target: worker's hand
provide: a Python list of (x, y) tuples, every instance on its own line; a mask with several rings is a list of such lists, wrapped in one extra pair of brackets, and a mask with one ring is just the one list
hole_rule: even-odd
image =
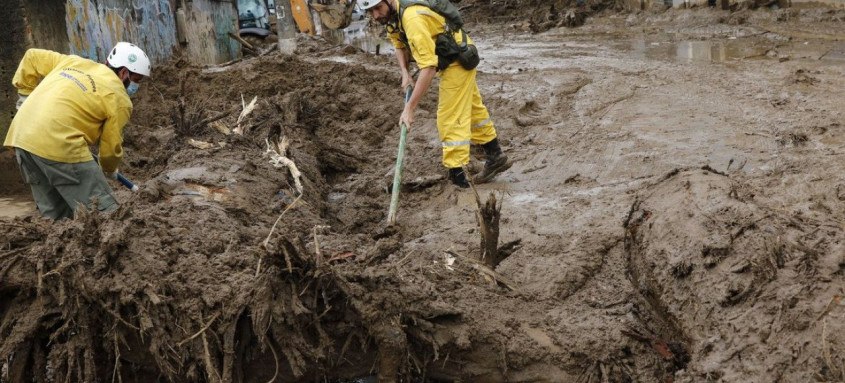
[(404, 90), (409, 86), (413, 86), (414, 82), (413, 78), (409, 72), (405, 71), (402, 74), (401, 85), (401, 89)]
[(405, 124), (409, 132), (414, 121), (414, 115), (415, 111), (411, 109), (409, 105), (405, 105), (405, 107), (403, 111), (399, 121), (400, 125)]
[(118, 178), (119, 171), (117, 169), (113, 172), (107, 173), (107, 176), (112, 179), (117, 180)]
[(24, 102), (28, 96), (20, 95), (19, 94), (19, 98), (16, 104), (16, 110), (19, 110)]

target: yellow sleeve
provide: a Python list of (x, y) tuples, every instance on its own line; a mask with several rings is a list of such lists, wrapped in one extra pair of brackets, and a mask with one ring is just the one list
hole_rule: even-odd
[(47, 74), (54, 70), (63, 59), (68, 56), (56, 52), (40, 49), (28, 49), (20, 63), (14, 75), (12, 83), (18, 89), (18, 93), (25, 96), (29, 95)]
[(428, 25), (422, 17), (405, 17), (403, 21), (403, 25), (411, 50), (413, 56), (419, 68), (423, 69), (431, 67), (436, 67), (438, 64), (438, 59), (435, 53), (435, 43)]
[(124, 106), (118, 106), (113, 103), (106, 103), (109, 107), (108, 113), (109, 117), (104, 123), (99, 145), (99, 159), (100, 165), (105, 173), (112, 173), (116, 171), (123, 156), (122, 141), (122, 131), (131, 114), (132, 108)]
[(396, 30), (392, 32), (388, 32), (387, 35), (388, 38), (394, 47), (395, 49), (399, 50), (404, 49), (406, 48), (405, 44), (401, 41), (400, 34), (400, 33), (397, 28), (397, 30)]

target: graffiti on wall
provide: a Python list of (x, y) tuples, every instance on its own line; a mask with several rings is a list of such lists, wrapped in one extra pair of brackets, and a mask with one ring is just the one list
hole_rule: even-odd
[(131, 42), (143, 48), (153, 62), (160, 62), (169, 57), (177, 46), (176, 35), (176, 26), (169, 0), (157, 0), (153, 1), (137, 0), (68, 0), (66, 4), (67, 20), (67, 29), (71, 53), (101, 62), (105, 60), (109, 50), (116, 42), (123, 41)]
[[(117, 41), (128, 41), (142, 47), (154, 63), (165, 61), (179, 47), (175, 13), (171, 6), (171, 0), (66, 0), (67, 28), (71, 53), (102, 62), (110, 49)], [(218, 63), (234, 59), (240, 56), (240, 46), (229, 38), (228, 32), (237, 32), (237, 16), (233, 3), (213, 0), (195, 0), (188, 3), (188, 15), (186, 57), (198, 64)]]

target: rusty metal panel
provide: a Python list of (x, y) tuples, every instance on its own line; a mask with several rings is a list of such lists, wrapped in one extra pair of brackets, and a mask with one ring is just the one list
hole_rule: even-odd
[(118, 41), (128, 41), (142, 47), (154, 63), (162, 62), (172, 55), (173, 50), (177, 47), (175, 17), (169, 0), (68, 0), (66, 4), (67, 24), (70, 52), (96, 61), (103, 62), (110, 48)]
[(240, 57), (240, 45), (228, 36), (229, 32), (237, 34), (237, 13), (234, 2), (206, 0), (195, 0), (186, 3), (187, 23), (186, 27), (187, 35), (187, 43), (185, 47), (186, 55), (192, 62), (201, 64), (226, 62)]

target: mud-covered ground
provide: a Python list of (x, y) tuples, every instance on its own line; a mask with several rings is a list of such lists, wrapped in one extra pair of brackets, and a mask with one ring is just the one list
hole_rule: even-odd
[[(339, 380), (375, 374), (384, 381), (401, 381), (732, 382), (845, 381), (845, 242), (845, 164), (845, 115), (845, 12), (820, 10), (728, 11), (702, 10), (599, 15), (575, 30), (555, 27), (539, 34), (524, 20), (470, 25), (483, 57), (478, 80), (508, 154), (517, 163), (495, 183), (478, 186), (483, 200), (492, 191), (503, 201), (500, 243), (518, 243), (492, 276), (474, 261), (480, 252), (474, 195), (441, 182), (409, 183), (402, 195), (398, 230), (384, 230), (402, 97), (393, 60), (302, 39), (299, 58), (268, 56), (220, 68), (192, 68), (177, 62), (156, 72), (153, 84), (145, 84), (127, 133), (127, 175), (142, 184), (141, 194), (117, 190), (123, 207), (111, 215), (82, 214), (75, 220), (51, 225), (33, 217), (0, 221), (0, 354), (4, 359), (2, 381), (269, 381)], [(443, 174), (435, 125), (436, 99), (432, 93), (422, 105), (409, 138), (405, 180), (435, 180)], [(301, 194), (289, 169), (269, 163), (267, 143), (287, 141), (287, 156), (301, 171)], [(237, 126), (242, 103), (258, 97), (254, 112), (240, 122), (244, 135), (226, 133)]]

